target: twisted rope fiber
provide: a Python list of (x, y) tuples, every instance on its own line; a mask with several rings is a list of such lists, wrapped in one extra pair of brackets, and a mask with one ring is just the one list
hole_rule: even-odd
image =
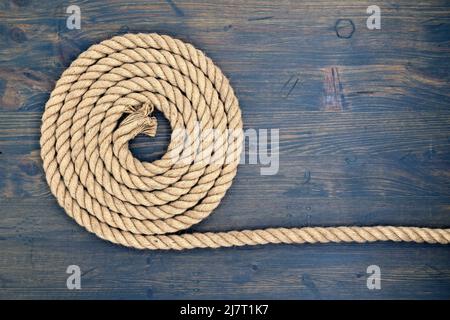
[[(191, 45), (164, 35), (152, 34), (128, 34), (112, 38), (92, 46), (78, 57), (61, 76), (46, 105), (41, 128), (41, 154), (47, 181), (58, 202), (76, 222), (102, 238), (118, 244), (141, 249), (173, 249), (210, 248), (277, 243), (308, 243), (398, 241), (448, 244), (450, 240), (450, 229), (381, 226), (373, 227), (330, 227), (276, 228), (210, 233), (179, 233), (206, 218), (216, 208), (230, 186), (236, 173), (242, 146), (243, 133), (230, 137), (229, 131), (242, 132), (241, 113), (238, 102), (227, 79), (208, 57)], [(128, 149), (128, 142), (140, 133), (154, 136), (156, 132), (156, 119), (150, 115), (154, 109), (161, 111), (168, 120), (172, 128), (171, 140), (166, 154), (159, 160), (149, 163), (136, 160)], [(223, 139), (214, 139), (211, 134), (199, 137), (195, 133), (197, 125), (203, 132), (213, 128)]]

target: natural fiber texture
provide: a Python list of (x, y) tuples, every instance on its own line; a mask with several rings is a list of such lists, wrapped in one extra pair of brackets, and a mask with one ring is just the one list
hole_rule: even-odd
[[(371, 227), (279, 228), (211, 233), (190, 233), (174, 234), (203, 220), (217, 207), (235, 176), (242, 146), (242, 120), (238, 102), (227, 79), (208, 57), (191, 45), (167, 36), (155, 34), (129, 34), (115, 37), (92, 46), (78, 57), (62, 75), (46, 104), (41, 131), (41, 153), (47, 180), (53, 193), (64, 210), (81, 225), (102, 238), (118, 244), (143, 249), (170, 249), (211, 248), (274, 243), (304, 243), (396, 241), (438, 243), (446, 244), (450, 242), (450, 229), (437, 229), (406, 227)], [(154, 137), (157, 128), (156, 119), (150, 116), (154, 108), (162, 112), (169, 121), (172, 128), (171, 141), (166, 154), (159, 160), (149, 163), (136, 160), (128, 149), (128, 142), (141, 132)], [(214, 129), (214, 134), (196, 135), (197, 128), (203, 132)]]

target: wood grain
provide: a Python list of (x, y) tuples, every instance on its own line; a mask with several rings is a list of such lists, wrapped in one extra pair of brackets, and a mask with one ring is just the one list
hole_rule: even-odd
[[(82, 13), (81, 30), (67, 30), (66, 25), (66, 1), (13, 0), (0, 2), (0, 127), (0, 298), (112, 298), (137, 299), (274, 298), (297, 299), (450, 298), (450, 249), (444, 246), (403, 244), (274, 246), (181, 252), (149, 252), (126, 249), (102, 241), (75, 224), (57, 204), (45, 181), (39, 151), (39, 130), (42, 111), (56, 80), (75, 57), (91, 45), (114, 35), (130, 32), (160, 32), (191, 42), (213, 59), (230, 79), (242, 107), (245, 129), (280, 129), (279, 173), (262, 177), (259, 164), (243, 164), (234, 183), (218, 210), (193, 230), (210, 231), (277, 226), (373, 225), (382, 224), (448, 227), (450, 222), (450, 4), (443, 0), (416, 2), (402, 0), (377, 2), (382, 14), (381, 30), (368, 30), (366, 9), (373, 2), (341, 0), (185, 1), (77, 1)], [(160, 117), (157, 135), (154, 139), (139, 136), (132, 144), (132, 151), (140, 159), (150, 161), (160, 157), (168, 143), (170, 132), (167, 122)], [(72, 291), (66, 288), (66, 267), (72, 264), (80, 265), (82, 272), (82, 290)], [(373, 264), (379, 265), (382, 273), (382, 290), (368, 290), (366, 268)]]

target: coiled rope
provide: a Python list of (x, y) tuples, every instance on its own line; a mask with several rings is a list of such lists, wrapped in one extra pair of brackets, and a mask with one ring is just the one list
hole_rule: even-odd
[[(41, 128), (41, 154), (47, 181), (58, 202), (77, 223), (102, 238), (118, 244), (141, 249), (173, 249), (210, 248), (277, 243), (310, 243), (396, 241), (436, 243), (446, 244), (450, 242), (450, 229), (381, 226), (375, 227), (333, 227), (277, 228), (209, 233), (176, 233), (204, 220), (218, 205), (236, 174), (243, 139), (241, 113), (238, 102), (227, 79), (208, 57), (191, 45), (165, 35), (151, 34), (126, 34), (94, 45), (80, 55), (60, 77), (46, 105)], [(128, 149), (128, 142), (140, 133), (154, 136), (156, 132), (156, 119), (150, 116), (155, 108), (163, 113), (172, 127), (171, 141), (165, 156), (151, 163), (138, 161)], [(198, 130), (212, 133), (197, 135)]]

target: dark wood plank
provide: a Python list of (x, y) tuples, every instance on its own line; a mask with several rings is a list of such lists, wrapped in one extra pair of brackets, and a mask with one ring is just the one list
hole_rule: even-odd
[[(3, 203), (2, 252), (0, 263), (2, 289), (0, 297), (47, 298), (135, 298), (143, 299), (192, 298), (351, 298), (447, 298), (450, 273), (448, 249), (444, 246), (402, 244), (343, 245), (272, 246), (211, 250), (197, 250), (182, 252), (149, 252), (127, 249), (107, 243), (86, 232), (63, 213), (50, 198), (39, 203), (26, 199), (18, 207), (14, 200)], [(66, 269), (69, 264), (79, 264), (83, 273), (81, 290), (76, 292), (65, 289)], [(380, 265), (382, 273), (382, 289), (378, 291), (368, 290), (366, 286), (366, 267), (373, 264)]]
[[(131, 3), (116, 0), (105, 2), (81, 2), (83, 26), (81, 30), (68, 30), (65, 26), (65, 2), (44, 2), (38, 6), (19, 7), (11, 4), (0, 15), (2, 22), (1, 34), (6, 45), (1, 48), (3, 98), (0, 105), (3, 109), (41, 110), (55, 79), (79, 53), (92, 44), (116, 34), (127, 32), (159, 32), (169, 34), (191, 42), (211, 56), (232, 80), (243, 106), (260, 110), (286, 109), (299, 110), (323, 110), (329, 70), (334, 68), (339, 75), (340, 85), (345, 96), (344, 107), (353, 111), (445, 109), (449, 102), (449, 93), (446, 89), (450, 78), (447, 66), (449, 33), (448, 6), (446, 1), (434, 1), (413, 5), (408, 1), (398, 1), (394, 4), (379, 2), (382, 9), (382, 30), (371, 31), (366, 28), (366, 7), (373, 3), (362, 1), (245, 1), (228, 1), (218, 4), (203, 2), (181, 2), (176, 5), (184, 14), (180, 17), (168, 3), (139, 1)], [(350, 39), (339, 38), (336, 33), (336, 23), (340, 18), (353, 19), (356, 30)], [(292, 91), (294, 81), (288, 83), (291, 78), (300, 80)], [(445, 66), (438, 69), (435, 65)]]

